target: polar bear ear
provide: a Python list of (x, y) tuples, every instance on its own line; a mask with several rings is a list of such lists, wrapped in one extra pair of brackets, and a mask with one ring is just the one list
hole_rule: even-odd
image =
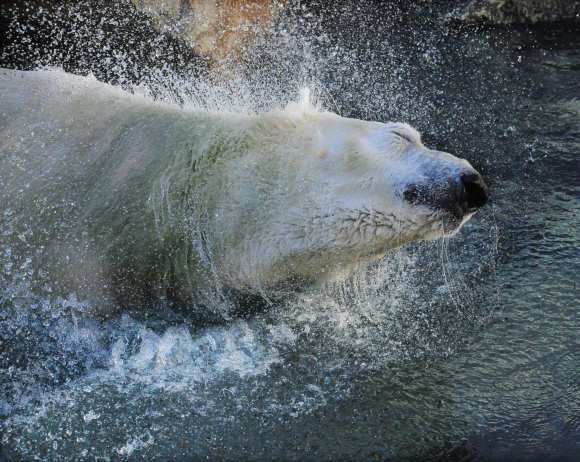
[(300, 91), (300, 99), (298, 103), (298, 109), (300, 113), (305, 114), (309, 110), (311, 106), (310, 97), (310, 89), (307, 87), (301, 90)]
[(302, 115), (303, 115), (311, 111), (310, 89), (306, 87), (299, 91), (300, 99), (296, 102), (289, 102), (286, 107), (286, 110), (290, 111), (297, 112)]

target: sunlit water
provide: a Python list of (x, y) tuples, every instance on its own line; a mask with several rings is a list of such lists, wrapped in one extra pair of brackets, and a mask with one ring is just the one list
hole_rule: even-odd
[[(579, 460), (580, 450), (579, 300), (580, 292), (580, 34), (564, 30), (478, 30), (447, 27), (425, 13), (402, 12), (393, 7), (338, 7), (334, 10), (294, 10), (279, 22), (276, 33), (258, 47), (255, 57), (237, 77), (211, 84), (184, 65), (162, 73), (163, 63), (118, 58), (120, 62), (78, 51), (75, 60), (58, 59), (58, 53), (40, 50), (48, 62), (21, 62), (17, 65), (59, 64), (69, 71), (92, 69), (97, 77), (128, 87), (141, 83), (156, 97), (195, 107), (252, 112), (287, 103), (305, 84), (311, 87), (320, 104), (347, 117), (407, 121), (421, 130), (426, 145), (465, 157), (487, 178), (492, 201), (453, 239), (401, 248), (344, 283), (310, 289), (289, 300), (222, 323), (200, 324), (181, 311), (127, 312), (104, 321), (85, 314), (92, 309), (73, 297), (53, 299), (33, 293), (27, 284), (27, 263), (2, 240), (2, 296), (0, 300), (2, 460), (264, 460), (469, 459)], [(79, 42), (87, 22), (66, 17)], [(4, 65), (14, 64), (19, 49), (10, 48)]]

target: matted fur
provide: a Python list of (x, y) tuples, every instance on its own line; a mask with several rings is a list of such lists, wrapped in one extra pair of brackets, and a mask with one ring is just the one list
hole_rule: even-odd
[(301, 103), (261, 115), (250, 115), (186, 110), (121, 91), (89, 77), (72, 76), (59, 71), (24, 72), (0, 70), (0, 214), (3, 218), (1, 244), (15, 254), (30, 254), (34, 283), (41, 288), (49, 282), (58, 292), (76, 291), (79, 297), (98, 297), (126, 303), (158, 299), (178, 299), (216, 287), (268, 294), (287, 280), (304, 281), (329, 280), (348, 273), (359, 263), (372, 260), (388, 250), (411, 241), (431, 239), (455, 232), (471, 215), (452, 225), (444, 213), (422, 205), (409, 204), (401, 196), (408, 184), (442, 180), (474, 169), (465, 161), (424, 147), (417, 132), (406, 124), (369, 122), (345, 118), (311, 108), (306, 96)]

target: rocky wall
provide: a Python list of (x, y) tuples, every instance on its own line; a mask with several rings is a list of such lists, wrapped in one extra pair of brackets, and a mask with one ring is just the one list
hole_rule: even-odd
[(580, 22), (580, 1), (576, 0), (471, 0), (466, 4), (461, 5), (455, 10), (454, 17), (464, 22), (486, 22), (499, 25), (516, 24), (534, 24), (560, 22)]

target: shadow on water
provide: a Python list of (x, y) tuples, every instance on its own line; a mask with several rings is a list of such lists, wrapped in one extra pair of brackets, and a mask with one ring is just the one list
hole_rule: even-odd
[[(445, 242), (410, 245), (341, 284), (314, 287), (272, 304), (260, 297), (234, 295), (230, 320), (191, 314), (190, 305), (125, 313), (105, 320), (83, 315), (89, 308), (75, 298), (53, 300), (35, 299), (25, 285), (4, 287), (0, 307), (2, 460), (135, 460), (247, 460), (577, 460), (580, 449), (580, 400), (577, 369), (580, 328), (580, 162), (580, 34), (575, 26), (497, 29), (449, 24), (439, 18), (437, 4), (312, 2), (292, 7), (257, 48), (254, 56), (237, 77), (221, 85), (218, 97), (245, 99), (254, 112), (291, 101), (299, 88), (307, 83), (324, 106), (344, 116), (383, 121), (399, 119), (419, 128), (427, 146), (463, 156), (486, 177), (492, 200), (456, 237)], [(129, 3), (63, 5), (46, 6), (41, 14), (36, 3), (10, 27), (11, 13), (3, 13), (2, 65), (10, 67), (60, 66), (71, 72), (88, 73), (127, 88), (136, 83), (165, 84), (169, 94), (185, 80), (194, 88), (207, 71), (182, 43), (157, 33), (147, 18), (132, 12)]]
[(156, 76), (175, 74), (198, 77), (207, 73), (207, 62), (197, 55), (191, 48), (181, 41), (157, 31), (149, 18), (135, 10), (129, 1), (84, 1), (80, 2), (52, 1), (25, 1), (19, 0), (6, 3), (2, 8), (0, 23), (3, 32), (0, 38), (0, 65), (4, 67), (30, 70), (45, 66), (59, 67), (68, 72), (83, 75), (92, 73), (101, 81), (128, 88)]

